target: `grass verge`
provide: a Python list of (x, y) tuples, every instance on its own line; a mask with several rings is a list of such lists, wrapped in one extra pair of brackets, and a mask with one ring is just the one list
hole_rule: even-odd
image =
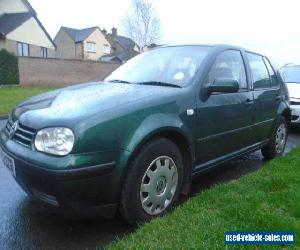
[(17, 104), (25, 99), (35, 95), (39, 94), (55, 89), (55, 87), (43, 87), (45, 86), (39, 87), (31, 87), (11, 86), (7, 86), (3, 87), (0, 87), (0, 116), (7, 115), (8, 115)]
[[(287, 156), (277, 158), (267, 163), (262, 169), (236, 180), (223, 184), (218, 185), (208, 190), (204, 191), (188, 201), (163, 218), (159, 218), (139, 227), (136, 232), (110, 244), (107, 249), (207, 249), (300, 249), (300, 148), (294, 150)], [(275, 245), (224, 245), (224, 231), (235, 231), (236, 230), (245, 231), (249, 230), (258, 231), (294, 231), (296, 235), (296, 245), (289, 246)]]

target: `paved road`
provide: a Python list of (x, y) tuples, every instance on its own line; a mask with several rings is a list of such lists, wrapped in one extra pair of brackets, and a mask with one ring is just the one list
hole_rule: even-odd
[[(18, 186), (0, 162), (0, 249), (25, 249), (48, 248), (70, 248), (74, 249), (83, 248), (94, 248), (103, 246), (110, 242), (116, 238), (133, 231), (122, 219), (118, 218), (110, 220), (91, 219), (89, 220), (74, 220), (66, 219), (56, 213), (52, 210), (38, 203), (29, 201), (25, 194)], [(194, 195), (203, 190), (218, 183), (227, 182), (249, 172), (254, 171), (259, 168), (265, 163), (258, 151), (244, 158), (231, 162), (204, 175), (194, 180), (192, 188), (192, 194)], [(288, 139), (288, 144), (287, 151), (300, 144), (300, 132), (294, 131)], [(0, 128), (4, 125), (4, 121), (0, 121)]]

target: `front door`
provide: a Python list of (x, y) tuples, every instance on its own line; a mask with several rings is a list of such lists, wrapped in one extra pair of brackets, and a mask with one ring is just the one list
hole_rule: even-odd
[(232, 154), (248, 146), (252, 145), (255, 141), (253, 137), (253, 92), (249, 90), (246, 74), (244, 60), (239, 50), (225, 50), (219, 54), (212, 67), (205, 82), (204, 88), (208, 85), (213, 83), (216, 78), (225, 78), (234, 79), (239, 82), (239, 91), (235, 93), (212, 93), (205, 97), (199, 97), (197, 111), (197, 131), (196, 154), (196, 165), (203, 166), (214, 162), (228, 157)]

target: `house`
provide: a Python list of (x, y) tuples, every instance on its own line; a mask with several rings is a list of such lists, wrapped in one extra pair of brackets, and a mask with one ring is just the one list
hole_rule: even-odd
[(54, 43), (57, 45), (56, 58), (74, 59), (78, 59), (99, 60), (99, 58), (103, 56), (111, 53), (111, 46), (109, 42), (99, 27), (94, 27), (83, 29), (76, 29), (65, 27), (61, 27), (54, 39)]
[(0, 49), (5, 49), (13, 53), (18, 56), (45, 57), (55, 57), (55, 45), (50, 36), (37, 17), (37, 14), (27, 0), (0, 0)]
[(121, 63), (125, 62), (136, 55), (140, 53), (140, 49), (138, 45), (131, 39), (127, 37), (118, 35), (117, 33), (117, 29), (113, 27), (111, 33), (107, 33), (107, 32), (104, 28), (102, 31), (106, 36), (106, 37), (109, 41), (112, 47), (112, 53), (109, 55), (104, 56), (100, 59), (103, 61), (111, 61)]

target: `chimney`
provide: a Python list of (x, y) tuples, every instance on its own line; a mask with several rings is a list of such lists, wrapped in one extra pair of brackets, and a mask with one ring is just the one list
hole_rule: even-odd
[(112, 37), (115, 38), (117, 37), (117, 28), (113, 27), (111, 30)]
[(102, 28), (102, 32), (106, 37), (107, 33), (107, 32), (105, 28), (103, 30)]

